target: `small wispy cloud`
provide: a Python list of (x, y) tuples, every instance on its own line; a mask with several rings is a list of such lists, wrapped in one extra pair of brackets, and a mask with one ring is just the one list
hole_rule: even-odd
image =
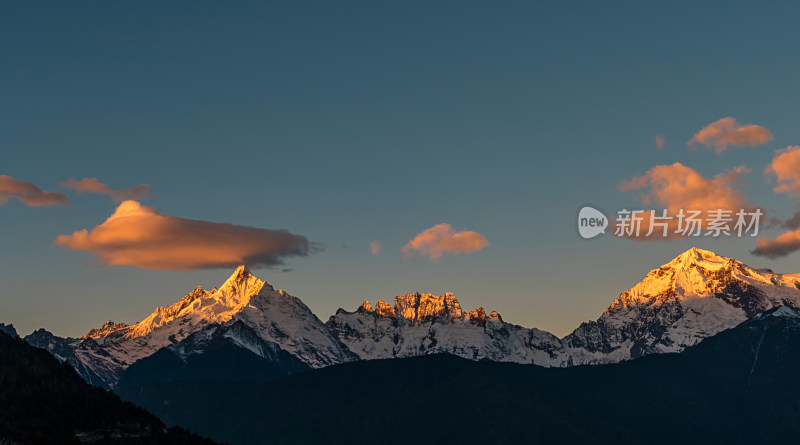
[(786, 232), (773, 239), (759, 237), (756, 242), (756, 248), (750, 252), (754, 255), (775, 259), (786, 256), (800, 249), (800, 229), (794, 229)]
[(663, 149), (665, 146), (665, 141), (666, 143), (665, 136), (663, 135), (656, 135), (654, 138), (655, 144), (658, 149)]
[(707, 148), (713, 149), (718, 154), (722, 153), (727, 150), (729, 146), (757, 146), (765, 144), (774, 139), (773, 134), (766, 128), (762, 126), (753, 124), (745, 125), (740, 125), (738, 121), (732, 117), (725, 117), (714, 122), (704, 127), (687, 142), (687, 146), (691, 147), (699, 144), (703, 145)]
[[(800, 198), (800, 146), (789, 146), (784, 149), (776, 151), (775, 155), (765, 171), (766, 177), (774, 177), (778, 180), (773, 192), (785, 194), (793, 198)], [(800, 250), (800, 211), (796, 211), (788, 220), (781, 222), (781, 226), (789, 230), (772, 239), (761, 237), (756, 241), (756, 247), (751, 253), (755, 255), (762, 256), (773, 259), (783, 257)]]
[(442, 223), (431, 227), (419, 233), (402, 248), (402, 252), (406, 257), (410, 257), (415, 252), (427, 257), (434, 261), (438, 261), (444, 254), (452, 254), (471, 253), (479, 251), (490, 245), (485, 236), (477, 232), (471, 231), (454, 231), (450, 224)]
[(114, 202), (122, 202), (128, 200), (134, 200), (138, 201), (148, 199), (154, 197), (151, 188), (148, 184), (142, 184), (126, 189), (113, 189), (106, 184), (101, 182), (96, 178), (90, 178), (86, 177), (78, 181), (73, 178), (61, 184), (65, 188), (74, 190), (79, 195), (85, 193), (102, 194), (111, 197)]
[(795, 198), (800, 197), (800, 146), (789, 146), (784, 149), (777, 151), (770, 164), (765, 170), (765, 174), (769, 176), (774, 176), (777, 180), (777, 186), (772, 190), (776, 193), (783, 193)]
[(31, 182), (20, 181), (7, 175), (0, 175), (0, 205), (6, 204), (12, 197), (31, 207), (48, 207), (54, 205), (65, 205), (69, 204), (69, 199), (65, 194), (48, 191), (44, 191)]
[(370, 249), (373, 256), (377, 256), (380, 254), (381, 248), (381, 243), (377, 241), (371, 241), (370, 244)]

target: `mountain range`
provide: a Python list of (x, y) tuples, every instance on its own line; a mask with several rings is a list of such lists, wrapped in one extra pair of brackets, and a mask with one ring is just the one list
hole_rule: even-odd
[(759, 444), (796, 443), (800, 432), (800, 388), (794, 383), (800, 369), (800, 313), (785, 305), (759, 314), (733, 328), (706, 339), (680, 353), (653, 354), (615, 364), (553, 368), (500, 362), (467, 360), (447, 353), (394, 359), (356, 361), (260, 382), (204, 381), (152, 382), (122, 390), (121, 396), (149, 409), (165, 421), (234, 445), (256, 444), (339, 443), (357, 444), (468, 443), (665, 444)]
[[(323, 324), (301, 300), (253, 276), (248, 267), (240, 266), (220, 287), (208, 291), (198, 287), (169, 306), (158, 308), (142, 321), (131, 325), (109, 321), (80, 338), (61, 338), (41, 329), (25, 337), (26, 342), (44, 349), (73, 366), (84, 379), (98, 386), (113, 388), (121, 381), (138, 382), (144, 377), (169, 381), (189, 376), (231, 375), (209, 366), (211, 355), (231, 357), (249, 365), (237, 367), (237, 379), (291, 374), (300, 371), (361, 360), (410, 357), (444, 353), (473, 360), (485, 360), (555, 367), (619, 362), (651, 354), (678, 352), (760, 313), (781, 306), (800, 310), (800, 274), (777, 274), (768, 269), (756, 269), (706, 250), (693, 248), (646, 275), (642, 281), (620, 294), (597, 320), (584, 323), (563, 339), (537, 328), (527, 328), (505, 322), (497, 312), (486, 313), (483, 307), (466, 312), (453, 294), (412, 293), (395, 297), (392, 305), (380, 299), (373, 307), (367, 300), (353, 312), (340, 309)], [(160, 377), (153, 374), (160, 369), (165, 370)]]
[[(407, 443), (422, 437), (431, 440), (532, 441), (584, 443), (785, 443), (800, 433), (798, 392), (792, 383), (800, 365), (800, 274), (779, 274), (767, 269), (757, 269), (709, 251), (693, 248), (646, 274), (643, 280), (621, 293), (595, 321), (585, 322), (561, 339), (547, 332), (506, 323), (497, 311), (464, 310), (453, 294), (412, 293), (361, 305), (352, 312), (340, 309), (324, 323), (299, 299), (257, 278), (242, 265), (217, 289), (196, 288), (171, 305), (156, 309), (140, 323), (128, 324), (109, 321), (78, 338), (61, 338), (41, 328), (21, 340), (13, 326), (0, 323), (0, 336), (31, 350), (46, 349), (71, 375), (49, 380), (82, 378), (154, 413), (166, 424), (183, 427), (231, 444), (259, 443), (266, 436), (273, 443), (334, 442), (371, 443), (379, 434), (386, 443)], [(9, 384), (4, 396), (20, 403), (29, 395), (21, 385)], [(76, 418), (64, 423), (63, 433), (75, 437)], [(28, 433), (31, 425), (5, 425), (20, 434)], [(39, 358), (32, 370), (50, 367)], [(410, 413), (411, 418), (397, 419), (398, 412)]]

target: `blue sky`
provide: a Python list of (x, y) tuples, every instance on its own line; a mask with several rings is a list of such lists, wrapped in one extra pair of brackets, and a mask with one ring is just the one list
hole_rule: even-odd
[[(783, 219), (792, 215), (797, 199), (774, 193), (763, 172), (777, 149), (800, 144), (797, 104), (800, 100), (800, 60), (796, 47), (796, 6), (749, 3), (675, 2), (668, 4), (564, 2), (536, 5), (529, 2), (108, 2), (6, 4), (0, 7), (0, 104), (1, 173), (71, 197), (70, 206), (29, 207), (13, 199), (0, 207), (0, 321), (13, 322), (23, 334), (42, 326), (62, 335), (79, 335), (108, 319), (135, 323), (157, 306), (170, 304), (199, 284), (209, 288), (220, 284), (232, 270), (221, 268), (183, 272), (100, 266), (92, 255), (50, 246), (56, 236), (100, 225), (117, 207), (107, 196), (71, 193), (58, 185), (71, 178), (95, 177), (116, 189), (149, 183), (156, 197), (142, 202), (169, 216), (273, 229), (285, 228), (326, 246), (323, 252), (286, 260), (291, 272), (254, 267), (255, 274), (301, 298), (323, 321), (337, 309), (413, 291), (454, 292), (465, 308), (496, 309), (508, 321), (565, 335), (584, 320), (596, 318), (619, 293), (693, 244), (775, 271), (800, 272), (797, 254), (775, 260), (752, 256), (753, 239), (638, 242), (608, 238), (585, 241), (577, 236), (573, 216), (587, 202), (608, 211), (642, 204), (616, 185), (657, 165), (680, 162), (709, 177), (743, 164), (750, 168), (747, 199)], [(491, 245), (476, 253), (446, 256), (435, 263), (418, 255), (406, 260), (399, 250), (415, 235), (439, 222), (483, 234)], [(686, 148), (686, 142), (703, 127), (726, 116), (768, 128), (776, 139), (758, 147), (731, 148), (722, 154)], [(383, 244), (379, 257), (369, 253), (372, 239)], [(667, 146), (657, 150), (653, 137), (664, 134)]]

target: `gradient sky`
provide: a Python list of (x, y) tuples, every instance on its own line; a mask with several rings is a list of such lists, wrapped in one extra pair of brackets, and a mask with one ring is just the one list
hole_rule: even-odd
[[(100, 225), (118, 206), (108, 196), (73, 193), (59, 185), (70, 178), (94, 177), (115, 189), (149, 184), (156, 197), (142, 202), (169, 216), (271, 229), (287, 229), (324, 245), (325, 249), (277, 268), (253, 267), (254, 274), (301, 298), (324, 321), (340, 306), (352, 311), (361, 303), (415, 291), (438, 293), (453, 291), (465, 309), (498, 310), (506, 321), (565, 335), (584, 320), (595, 319), (624, 290), (692, 245), (782, 272), (800, 272), (800, 252), (775, 260), (751, 255), (754, 239), (639, 242), (604, 237), (588, 241), (577, 236), (575, 213), (585, 203), (613, 212), (624, 207), (646, 208), (632, 194), (618, 191), (618, 184), (659, 165), (681, 162), (709, 178), (740, 165), (749, 166), (747, 199), (783, 219), (793, 214), (798, 198), (776, 193), (764, 173), (776, 150), (800, 143), (800, 57), (797, 44), (798, 6), (724, 2), (645, 3), (502, 2), (19, 2), (0, 5), (0, 145), (3, 155), (0, 173), (70, 196), (69, 206), (31, 207), (13, 199), (0, 207), (0, 321), (13, 323), (23, 335), (43, 326), (59, 335), (78, 336), (108, 319), (133, 323), (201, 285), (209, 289), (220, 284), (233, 269), (221, 268), (179, 272), (103, 266), (92, 255), (51, 246), (56, 236)], [(404, 258), (400, 249), (418, 233), (440, 222), (484, 235), (490, 246), (472, 254), (448, 255), (435, 262), (421, 256)], [(687, 148), (686, 142), (704, 126), (727, 116), (769, 128), (775, 140), (755, 147), (733, 147), (723, 153)], [(373, 239), (383, 245), (377, 257), (369, 249)], [(654, 136), (664, 135), (665, 147), (657, 149)]]

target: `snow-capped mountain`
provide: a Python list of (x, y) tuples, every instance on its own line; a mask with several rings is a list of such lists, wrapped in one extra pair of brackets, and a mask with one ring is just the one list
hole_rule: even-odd
[(567, 359), (560, 340), (550, 333), (533, 328), (525, 328), (504, 322), (499, 314), (493, 310), (488, 316), (482, 307), (469, 312), (463, 311), (452, 292), (437, 296), (430, 294), (414, 293), (396, 297), (393, 306), (382, 300), (376, 303), (375, 310), (367, 300), (354, 313), (340, 309), (326, 324), (329, 330), (362, 359), (394, 358), (439, 353), (447, 353), (475, 360), (483, 359), (521, 363), (532, 363), (548, 366), (565, 366)]
[(107, 361), (97, 361), (95, 366), (89, 367), (84, 357), (100, 356), (104, 354), (99, 344), (91, 338), (84, 340), (73, 338), (66, 338), (58, 337), (45, 329), (41, 328), (23, 338), (28, 344), (47, 350), (60, 361), (68, 363), (88, 382), (94, 385), (108, 387), (107, 383), (97, 372), (114, 374), (114, 369), (107, 369), (114, 363)]
[[(317, 368), (355, 360), (405, 357), (445, 352), (469, 359), (538, 364), (550, 367), (617, 362), (655, 353), (677, 352), (763, 313), (781, 307), (800, 310), (800, 274), (777, 274), (767, 269), (755, 269), (733, 259), (718, 256), (713, 252), (692, 248), (666, 264), (648, 273), (642, 281), (621, 294), (597, 320), (584, 323), (562, 340), (545, 331), (506, 323), (496, 311), (487, 315), (482, 308), (465, 312), (451, 292), (441, 295), (414, 293), (396, 297), (392, 305), (380, 299), (373, 307), (367, 300), (353, 313), (340, 309), (324, 325), (300, 300), (253, 276), (247, 268), (241, 265), (220, 288), (207, 291), (199, 287), (170, 306), (158, 308), (141, 322), (131, 325), (109, 322), (78, 339), (56, 337), (42, 328), (25, 338), (29, 343), (48, 350), (61, 360), (72, 364), (85, 379), (100, 386), (114, 387), (126, 369), (161, 350), (177, 375), (209, 371), (206, 363), (196, 357), (217, 347), (230, 352), (229, 358), (247, 350), (252, 368), (291, 373), (305, 367)], [(151, 369), (158, 360), (152, 359), (138, 369)]]
[(121, 323), (117, 324), (110, 320), (105, 323), (99, 328), (93, 328), (86, 334), (82, 336), (82, 340), (89, 338), (96, 339), (103, 338), (115, 332), (123, 329), (129, 327), (125, 323)]
[(135, 388), (146, 382), (195, 381), (256, 381), (285, 376), (310, 369), (308, 365), (273, 342), (265, 340), (253, 329), (240, 320), (232, 320), (224, 324), (211, 324), (202, 330), (192, 334), (182, 341), (163, 348), (150, 356), (138, 361), (123, 371), (116, 388), (121, 391), (126, 388)]
[[(174, 382), (143, 386), (128, 399), (157, 413), (163, 419), (226, 443), (247, 444), (269, 441), (280, 443), (316, 442), (329, 443), (374, 442), (377, 436), (385, 444), (405, 444), (417, 442), (494, 443), (678, 444), (789, 444), (798, 442), (797, 402), (800, 398), (800, 387), (795, 384), (800, 366), (800, 314), (785, 305), (755, 316), (735, 327), (707, 339), (679, 354), (665, 354), (620, 365), (574, 367), (570, 370), (471, 362), (443, 355), (400, 359), (363, 361), (263, 383)], [(395, 421), (398, 413), (413, 413), (402, 421)]]
[(777, 274), (768, 269), (754, 269), (734, 259), (723, 257), (709, 251), (692, 248), (665, 265), (648, 273), (644, 280), (620, 295), (597, 321), (584, 323), (563, 340), (573, 364), (584, 364), (616, 362), (653, 353), (678, 352), (724, 330), (734, 327), (759, 313), (781, 306), (800, 309), (800, 274)]
[(71, 363), (89, 381), (99, 378), (104, 386), (114, 387), (123, 371), (135, 362), (151, 355), (162, 348), (175, 344), (212, 325), (226, 325), (240, 321), (257, 333), (261, 339), (275, 344), (311, 367), (320, 367), (352, 360), (357, 358), (334, 337), (302, 301), (253, 276), (247, 267), (241, 265), (220, 288), (207, 291), (199, 287), (172, 305), (158, 308), (141, 322), (129, 326), (108, 322), (101, 328), (92, 330), (80, 340), (66, 339), (34, 333), (28, 339), (30, 343), (49, 350), (58, 357)]
[(566, 366), (580, 364), (612, 363), (654, 353), (678, 352), (726, 329), (731, 328), (761, 312), (780, 306), (800, 308), (800, 274), (777, 274), (765, 269), (753, 269), (736, 260), (719, 256), (709, 251), (692, 248), (665, 265), (648, 273), (643, 281), (621, 294), (597, 321), (585, 322), (562, 340), (546, 332), (505, 323), (495, 311), (486, 317), (482, 309), (465, 313), (453, 295), (410, 294), (396, 297), (394, 306), (381, 300), (372, 308), (368, 301), (354, 312), (340, 310), (325, 324), (338, 338), (362, 359), (402, 357), (434, 353), (451, 353), (465, 358), (538, 364), (544, 366)]

